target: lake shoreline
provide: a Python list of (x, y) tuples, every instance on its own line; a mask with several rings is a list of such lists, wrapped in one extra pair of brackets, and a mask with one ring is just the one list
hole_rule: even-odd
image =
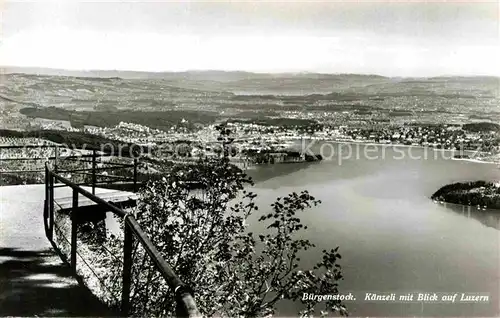
[(459, 161), (463, 161), (475, 163), (488, 164), (494, 164), (492, 165), (498, 164), (498, 163), (491, 161), (485, 161), (477, 159), (467, 158), (452, 158), (451, 160)]
[(480, 180), (482, 181), (464, 182), (453, 183), (446, 185), (437, 190), (431, 197), (432, 200), (439, 202), (443, 202), (468, 206), (477, 206), (485, 209), (500, 210), (500, 181), (496, 182), (489, 182)]
[[(326, 139), (312, 139), (296, 138), (292, 141), (304, 143), (308, 141), (317, 142), (329, 142), (339, 144), (343, 144), (365, 146), (373, 146), (389, 148), (408, 148), (428, 150), (432, 150), (438, 152), (453, 152), (451, 153), (459, 152), (468, 154), (479, 155), (487, 157), (493, 156), (491, 154), (483, 152), (479, 152), (474, 150), (464, 150), (444, 149), (440, 149), (429, 146), (415, 145), (393, 144), (370, 142), (358, 142), (353, 140), (349, 141), (350, 140)], [(458, 160), (471, 162), (475, 163), (494, 164), (500, 164), (500, 156), (497, 162), (486, 159), (468, 158), (449, 158), (452, 160)]]

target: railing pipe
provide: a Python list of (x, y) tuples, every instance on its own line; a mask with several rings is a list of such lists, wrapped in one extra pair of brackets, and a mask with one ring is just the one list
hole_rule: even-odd
[[(34, 161), (41, 160), (46, 161), (47, 159), (50, 160), (54, 160), (57, 158), (54, 156), (50, 157), (13, 157), (1, 158), (0, 160), (3, 161), (23, 161), (21, 160), (28, 161)], [(82, 160), (79, 158), (92, 158), (92, 155), (82, 155), (80, 156), (62, 156), (57, 157), (60, 159), (69, 160), (74, 160), (80, 162), (86, 162), (90, 163), (93, 161), (89, 160)], [(113, 163), (109, 163), (107, 164), (111, 164)], [(131, 164), (130, 167), (132, 166)]]
[(77, 245), (77, 241), (78, 221), (79, 217), (78, 212), (78, 195), (79, 195), (75, 188), (74, 190), (73, 188), (72, 212), (71, 210), (71, 267), (76, 273), (76, 267)]
[(157, 268), (165, 279), (170, 287), (175, 292), (177, 304), (177, 315), (185, 317), (196, 317), (200, 316), (190, 288), (183, 283), (180, 279), (173, 271), (168, 263), (164, 259), (156, 248), (141, 228), (133, 216), (131, 216), (125, 219), (137, 238), (142, 244), (145, 250), (149, 255), (154, 263), (155, 263)]
[(76, 184), (69, 180), (57, 174), (53, 174), (54, 179), (59, 181), (69, 187), (76, 190), (78, 192), (82, 195), (90, 199), (96, 203), (107, 208), (109, 211), (120, 217), (124, 217), (126, 213), (122, 210), (106, 201), (94, 195), (88, 191), (82, 188)]
[(0, 171), (0, 173), (5, 174), (12, 174), (29, 173), (36, 173), (45, 171), (42, 169), (37, 169), (39, 170), (10, 170)]
[(97, 151), (93, 150), (92, 163), (92, 194), (95, 194), (96, 178), (96, 152)]
[(57, 145), (2, 145), (1, 147), (0, 145), (0, 149), (26, 149), (43, 148), (53, 148)]
[(54, 219), (54, 176), (50, 168), (48, 172), (49, 183), (49, 187), (48, 185), (49, 191), (49, 212), (48, 210), (49, 216), (49, 227), (48, 225), (49, 230), (48, 237), (51, 242), (53, 239)]
[(57, 146), (55, 146), (55, 155), (54, 166), (54, 170), (57, 174), (58, 170), (59, 154), (59, 147)]
[[(133, 166), (134, 165), (130, 165), (126, 166), (108, 167), (98, 167), (94, 170), (99, 171), (114, 170), (128, 168), (132, 168)], [(84, 172), (92, 170), (88, 168), (83, 168), (81, 169), (63, 170), (59, 170), (58, 173), (63, 173), (80, 172)]]
[(123, 259), (122, 287), (121, 312), (123, 316), (127, 316), (129, 314), (130, 306), (131, 275), (132, 269), (132, 258), (133, 238), (133, 234), (129, 226), (125, 221), (124, 228), (124, 236)]
[(45, 166), (45, 184), (44, 182), (45, 187), (45, 191), (44, 210), (43, 220), (44, 222), (44, 227), (47, 237), (48, 235), (48, 227), (49, 207), (49, 171), (47, 166)]
[(134, 166), (133, 175), (134, 189), (133, 187), (134, 192), (137, 192), (137, 169), (138, 163), (137, 158), (134, 158), (134, 162), (133, 166)]
[[(96, 174), (96, 185), (101, 182), (98, 182), (97, 181), (97, 177), (111, 179), (111, 181), (133, 181), (133, 179), (129, 177), (116, 175), (110, 175), (100, 174)], [(78, 175), (95, 176), (91, 173), (83, 172), (74, 172), (72, 174)], [(67, 172), (71, 173), (71, 171), (69, 171)], [(100, 181), (103, 182), (102, 180)]]

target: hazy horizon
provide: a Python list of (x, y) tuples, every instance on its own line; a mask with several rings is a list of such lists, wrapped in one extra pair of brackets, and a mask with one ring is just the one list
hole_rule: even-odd
[[(35, 74), (44, 75), (43, 70), (49, 71), (76, 72), (86, 73), (97, 72), (114, 72), (118, 73), (122, 72), (127, 73), (149, 73), (153, 74), (170, 73), (182, 73), (223, 72), (230, 73), (232, 72), (237, 73), (239, 72), (244, 73), (268, 75), (281, 75), (279, 74), (288, 75), (309, 74), (326, 75), (350, 75), (373, 76), (379, 76), (389, 78), (417, 78), (450, 77), (489, 77), (500, 78), (500, 75), (478, 74), (441, 74), (426, 76), (389, 76), (380, 74), (368, 73), (344, 73), (304, 71), (288, 72), (258, 72), (242, 70), (198, 69), (192, 69), (173, 71), (166, 70), (150, 71), (145, 71), (125, 69), (122, 70), (118, 69), (78, 69), (56, 68), (52, 68), (33, 66), (16, 66), (7, 65), (3, 66), (0, 66), (0, 73), (7, 74), (12, 74), (16, 73), (25, 74)], [(42, 70), (41, 74), (34, 72), (35, 69)], [(20, 69), (20, 71), (11, 71), (8, 69)]]
[(265, 73), (367, 74), (394, 77), (481, 76), (500, 76), (499, 1), (483, 2), (364, 1), (358, 2), (233, 2), (161, 2), (157, 1), (91, 2), (62, 0), (34, 2), (4, 2), (2, 22), (2, 45), (0, 51), (0, 64), (17, 67), (64, 69), (72, 71), (99, 71), (175, 72), (208, 70)]

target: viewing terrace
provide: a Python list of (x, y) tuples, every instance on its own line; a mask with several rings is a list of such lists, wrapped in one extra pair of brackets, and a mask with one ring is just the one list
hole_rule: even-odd
[[(60, 155), (57, 145), (36, 145), (37, 149), (43, 149), (48, 156), (30, 157), (11, 156), (13, 152), (25, 152), (30, 146), (0, 146), (1, 155), (1, 176), (3, 182), (11, 177), (29, 173), (34, 181), (41, 176), (43, 184), (15, 185), (4, 185), (0, 187), (0, 316), (136, 316), (136, 308), (148, 304), (138, 304), (133, 290), (154, 288), (143, 283), (140, 273), (134, 272), (133, 265), (141, 251), (158, 273), (158, 279), (164, 280), (166, 290), (174, 295), (177, 316), (191, 317), (199, 315), (190, 288), (183, 283), (159, 253), (134, 217), (132, 210), (137, 200), (137, 159), (128, 164), (111, 160), (114, 154), (107, 154), (92, 150), (88, 153)], [(109, 281), (110, 268), (106, 268), (105, 259), (112, 259), (120, 265), (120, 281)], [(19, 169), (9, 170), (5, 162), (30, 162), (30, 169)], [(119, 241), (117, 245), (121, 247), (118, 254), (109, 249), (107, 242), (114, 239)], [(120, 169), (128, 169), (128, 174), (115, 174)], [(29, 164), (19, 164), (21, 168)]]

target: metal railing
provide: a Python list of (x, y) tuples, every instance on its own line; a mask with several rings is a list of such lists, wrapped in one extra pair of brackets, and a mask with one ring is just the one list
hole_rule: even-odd
[[(10, 145), (0, 145), (0, 161), (2, 164), (9, 163), (13, 164), (20, 161), (30, 161), (34, 163), (38, 161), (42, 164), (36, 169), (28, 169), (6, 170), (1, 167), (0, 173), (5, 174), (12, 174), (37, 173), (43, 173), (44, 171), (43, 165), (47, 160), (52, 161), (57, 161), (58, 147), (57, 145), (49, 145), (43, 144), (41, 145), (20, 145), (16, 146)], [(49, 155), (47, 156), (31, 156), (25, 157), (13, 156), (9, 156), (5, 157), (3, 152), (13, 150), (14, 154), (18, 150), (23, 150), (26, 152), (35, 152), (37, 149), (40, 153), (43, 150), (47, 150)], [(41, 155), (38, 152), (37, 155)]]
[[(44, 145), (20, 145), (16, 146), (8, 145), (0, 145), (0, 163), (5, 164), (11, 162), (31, 162), (36, 166), (37, 161), (40, 163), (36, 169), (16, 169), (10, 170), (0, 166), (0, 174), (5, 176), (9, 175), (28, 174), (32, 173), (41, 175), (45, 171), (43, 164), (47, 161), (53, 162), (55, 172), (60, 173), (67, 173), (78, 176), (89, 177), (89, 182), (76, 183), (79, 185), (87, 185), (92, 187), (92, 194), (95, 194), (95, 187), (100, 186), (107, 185), (118, 182), (131, 182), (133, 192), (137, 191), (138, 185), (138, 160), (133, 158), (132, 163), (103, 162), (102, 159), (108, 157), (115, 157), (114, 153), (107, 153), (94, 149), (72, 149), (72, 151), (78, 151), (82, 150), (87, 152), (86, 154), (61, 156), (61, 147), (57, 145)], [(33, 150), (37, 151), (48, 150), (48, 156), (40, 156), (20, 157), (18, 156), (4, 157), (2, 152), (6, 150), (23, 150), (28, 151)], [(132, 176), (110, 175), (106, 173), (110, 170), (115, 171), (121, 169), (128, 169), (132, 168), (133, 172)], [(88, 164), (90, 168), (64, 169), (64, 163), (75, 162), (82, 164)], [(99, 165), (106, 165), (106, 167), (99, 167)]]
[(110, 212), (124, 221), (123, 260), (123, 269), (121, 277), (121, 288), (120, 311), (123, 316), (129, 315), (131, 305), (130, 300), (133, 260), (133, 247), (135, 243), (139, 244), (150, 258), (156, 269), (161, 275), (175, 295), (176, 307), (176, 315), (182, 317), (196, 317), (200, 316), (190, 288), (184, 284), (161, 255), (137, 221), (133, 215), (99, 197), (64, 177), (59, 173), (52, 169), (49, 162), (45, 162), (45, 193), (44, 216), (44, 225), (47, 237), (54, 246), (54, 190), (57, 182), (72, 189), (71, 222), (70, 255), (69, 263), (76, 275), (77, 261), (77, 235), (79, 219), (86, 216), (79, 214), (89, 213), (93, 211), (83, 211), (78, 208), (80, 195), (89, 199), (100, 208)]

